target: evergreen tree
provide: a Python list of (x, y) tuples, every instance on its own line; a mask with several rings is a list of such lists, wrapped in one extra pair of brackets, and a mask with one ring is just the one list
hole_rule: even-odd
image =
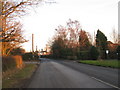
[(106, 57), (107, 43), (107, 37), (103, 34), (105, 33), (103, 33), (98, 29), (96, 36), (96, 45), (98, 49), (100, 54), (99, 58), (101, 59), (105, 59)]
[(53, 43), (51, 48), (52, 50), (53, 57), (57, 58), (61, 58), (64, 57), (64, 51), (65, 45), (63, 44), (65, 44), (63, 40), (62, 41), (62, 37), (61, 39), (60, 37), (56, 39)]

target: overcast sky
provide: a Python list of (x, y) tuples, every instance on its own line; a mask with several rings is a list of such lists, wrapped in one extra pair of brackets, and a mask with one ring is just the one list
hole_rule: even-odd
[[(39, 49), (40, 49), (44, 48), (47, 43), (47, 42), (54, 34), (55, 30), (57, 27), (57, 26), (61, 25), (65, 26), (69, 18), (73, 20), (78, 20), (80, 23), (83, 29), (88, 32), (93, 36), (95, 30), (95, 33), (99, 28), (108, 38), (109, 41), (110, 39), (110, 35), (112, 31), (112, 30), (114, 27), (117, 31), (118, 29), (118, 1), (120, 0), (53, 0), (45, 0), (45, 2), (43, 2), (36, 8), (31, 10), (30, 14), (25, 16), (22, 20), (23, 23), (24, 35), (27, 40), (29, 40), (30, 41), (22, 45), (24, 49), (25, 47), (26, 51), (30, 51), (32, 46), (31, 47), (32, 40), (31, 42), (32, 34), (33, 32), (34, 36), (34, 48), (35, 48), (37, 44), (38, 48)], [(54, 2), (51, 4), (47, 2), (49, 2)]]

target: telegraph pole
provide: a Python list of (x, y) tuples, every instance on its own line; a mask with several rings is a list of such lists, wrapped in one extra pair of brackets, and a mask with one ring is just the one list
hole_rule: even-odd
[(37, 48), (37, 44), (36, 47), (36, 51), (38, 51)]
[(34, 34), (32, 34), (32, 50), (33, 60), (34, 58)]
[(32, 53), (34, 53), (34, 34), (32, 34)]

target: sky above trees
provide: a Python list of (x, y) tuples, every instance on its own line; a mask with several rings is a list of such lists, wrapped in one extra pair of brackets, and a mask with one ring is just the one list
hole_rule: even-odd
[[(29, 40), (30, 41), (22, 45), (28, 51), (30, 51), (32, 46), (31, 45), (32, 41), (31, 43), (32, 33), (33, 33), (35, 37), (34, 38), (34, 48), (35, 48), (37, 44), (38, 48), (39, 49), (40, 49), (44, 48), (48, 41), (53, 35), (57, 26), (61, 25), (65, 26), (66, 23), (69, 19), (74, 20), (78, 20), (81, 25), (83, 30), (90, 33), (93, 37), (94, 39), (94, 31), (96, 35), (96, 33), (99, 28), (108, 38), (108, 40), (111, 40), (110, 36), (113, 28), (117, 30), (118, 30), (118, 1), (120, 0), (45, 0), (37, 7), (33, 9), (34, 8), (31, 8), (30, 13), (25, 16), (22, 18), (24, 33), (25, 38)], [(51, 2), (53, 3), (50, 3)]]

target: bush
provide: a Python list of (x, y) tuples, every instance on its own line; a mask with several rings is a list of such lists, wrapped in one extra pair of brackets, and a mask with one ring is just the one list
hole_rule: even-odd
[[(23, 60), (25, 61), (34, 60), (38, 60), (39, 58), (39, 57), (37, 53), (32, 54), (34, 53), (31, 52), (27, 53), (26, 53), (22, 55)], [(34, 57), (33, 58), (33, 56), (34, 56)]]
[(92, 46), (89, 51), (90, 59), (93, 60), (97, 60), (99, 55), (99, 53), (96, 47)]
[(16, 48), (11, 51), (11, 55), (21, 55), (25, 53), (25, 49), (21, 48)]
[(76, 60), (77, 58), (77, 56), (67, 56), (67, 59), (72, 60)]
[(52, 56), (50, 55), (42, 55), (39, 57), (44, 58), (52, 58)]
[(120, 46), (118, 46), (116, 51), (118, 55), (118, 60), (120, 60)]
[(16, 63), (16, 67), (18, 68), (22, 68), (23, 67), (23, 63), (22, 56), (18, 55), (14, 56), (13, 57)]
[(15, 59), (11, 56), (3, 56), (2, 59), (2, 71), (4, 72), (8, 70), (8, 69), (12, 69), (16, 68), (16, 63)]
[(109, 59), (117, 59), (117, 53), (114, 51), (109, 51), (108, 56)]
[(22, 68), (23, 66), (22, 57), (18, 55), (14, 56), (3, 56), (2, 59), (2, 68), (3, 72), (4, 72), (8, 70), (12, 70), (16, 68)]
[(78, 59), (84, 60), (88, 60), (89, 58), (89, 51), (80, 51), (78, 55)]
[(28, 60), (32, 60), (33, 59), (33, 55), (31, 51), (30, 53), (26, 53), (22, 55), (23, 60), (27, 61)]
[(34, 55), (34, 59), (37, 60), (39, 59), (39, 56), (38, 55)]

